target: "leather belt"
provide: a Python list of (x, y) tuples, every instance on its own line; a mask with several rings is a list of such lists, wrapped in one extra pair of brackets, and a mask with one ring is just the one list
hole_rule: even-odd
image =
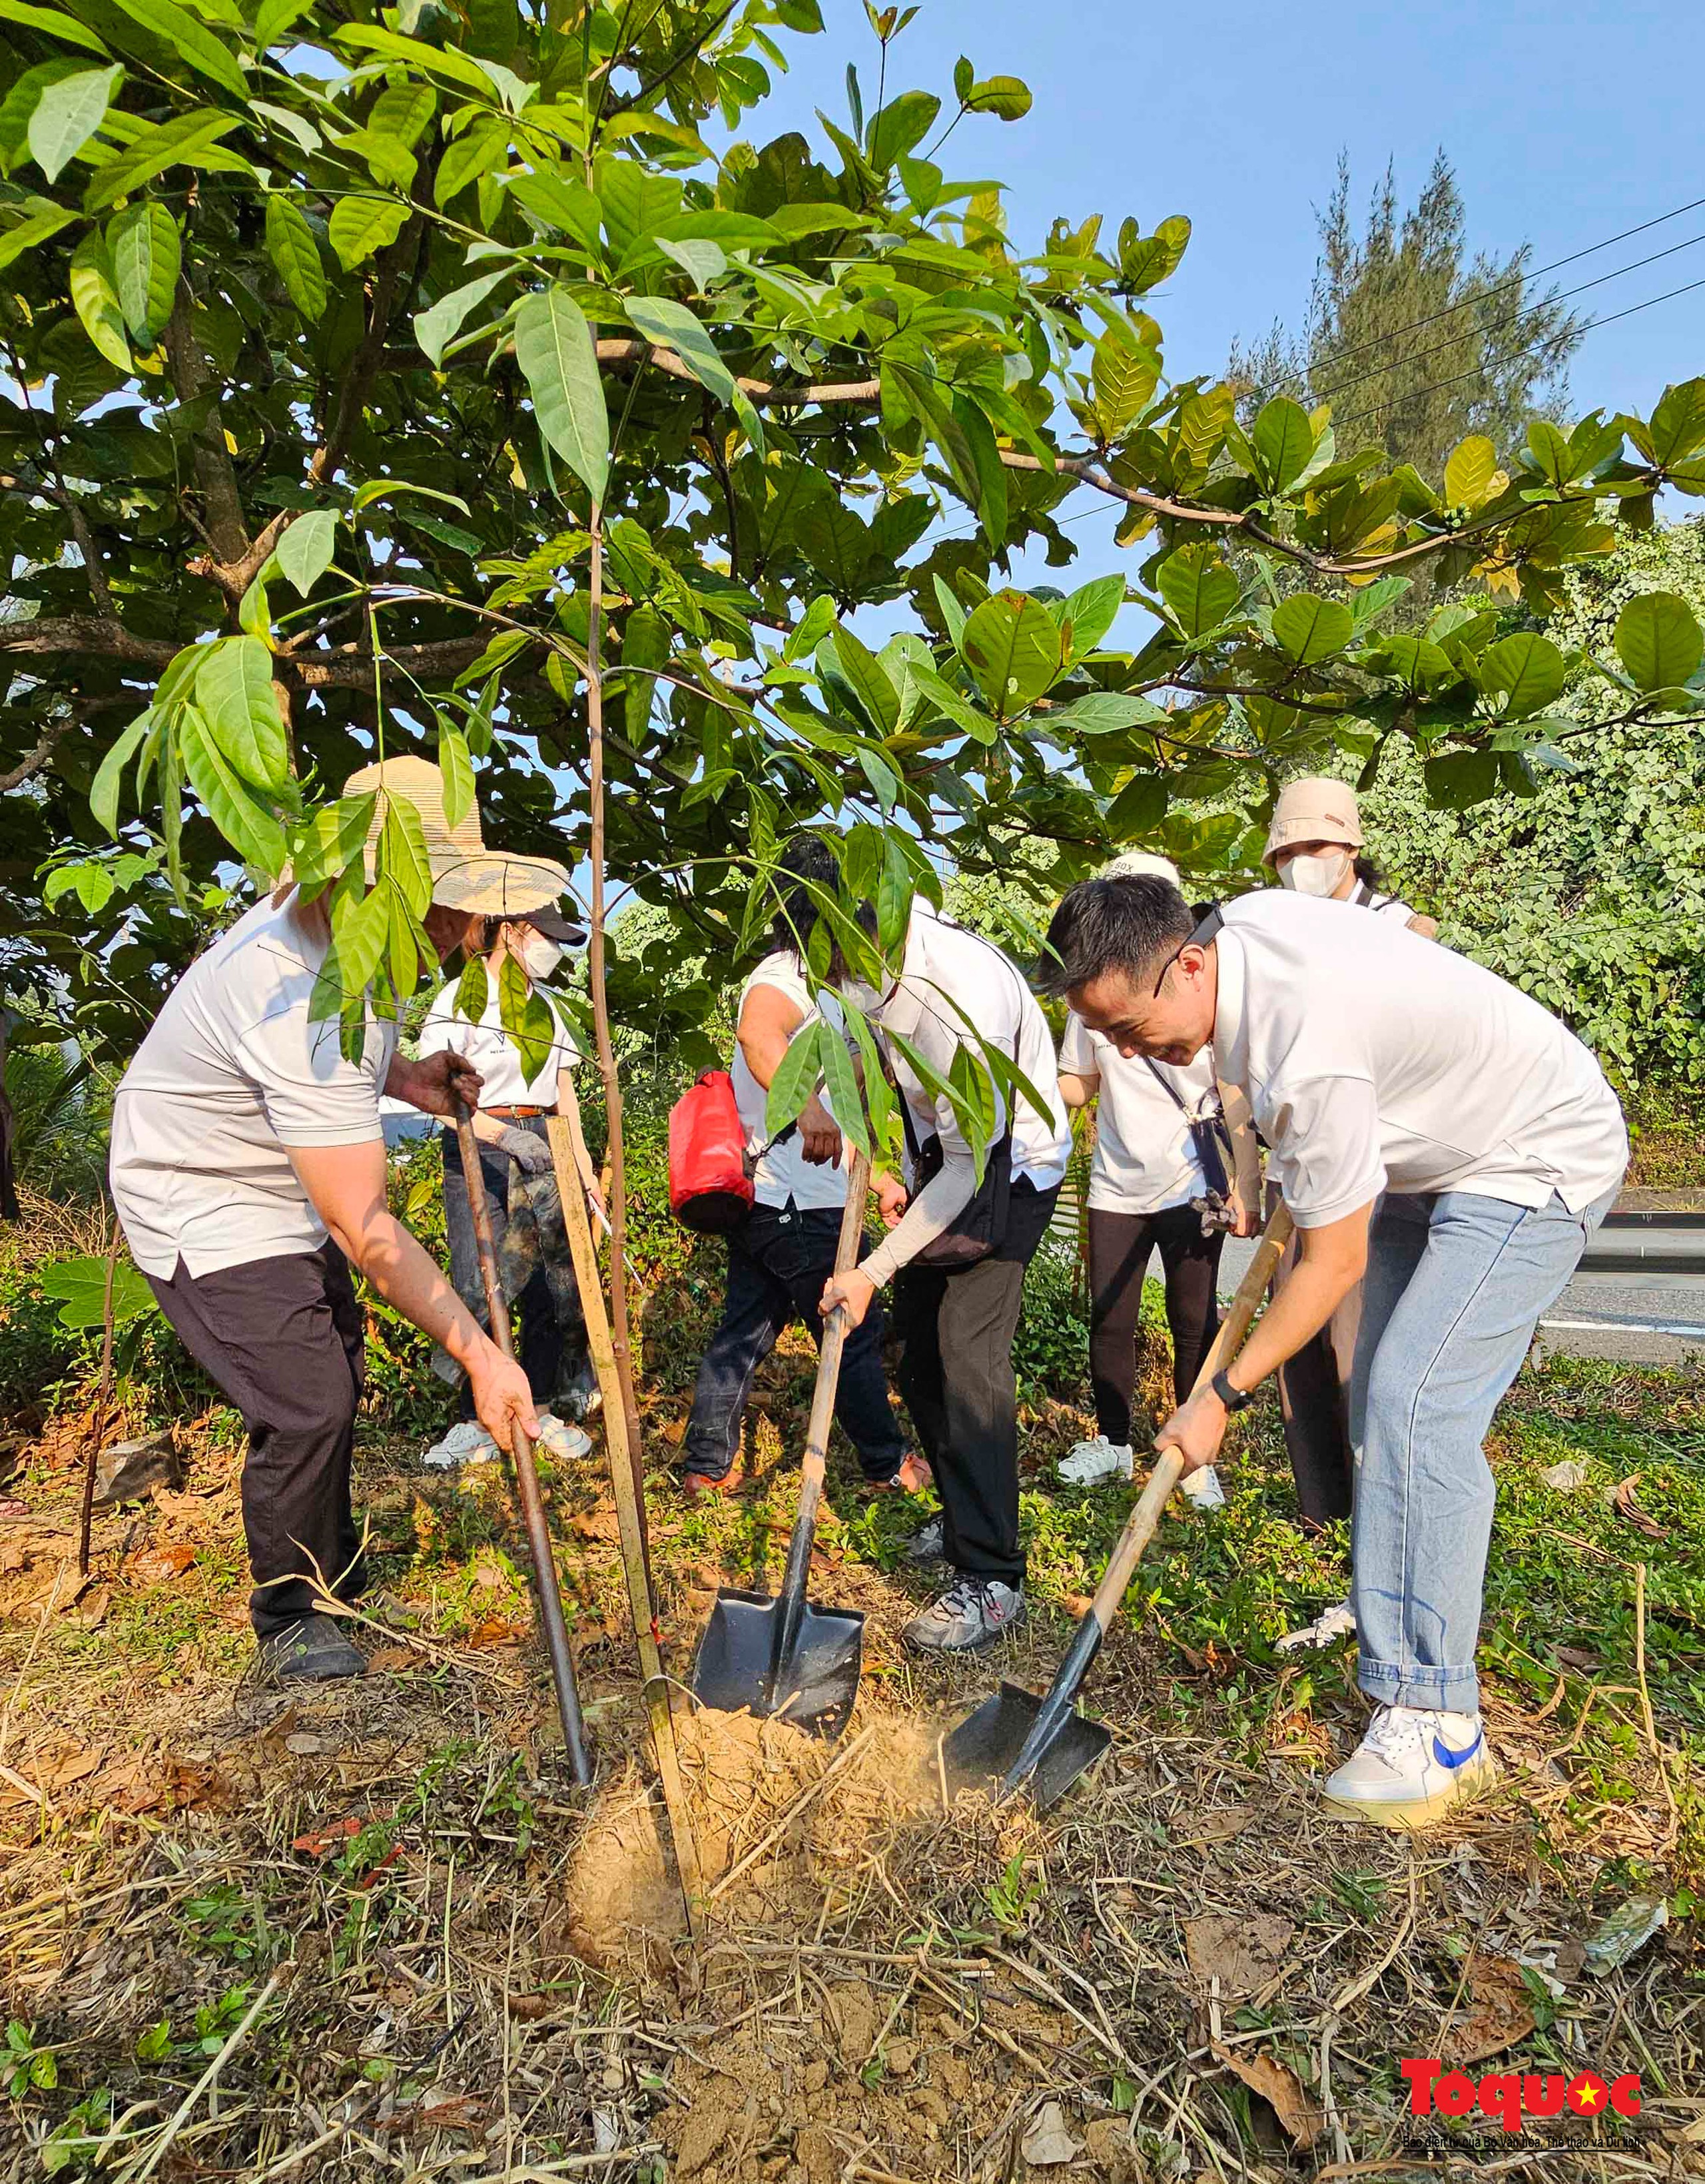
[(481, 1112), (503, 1119), (521, 1119), (554, 1116), (558, 1111), (554, 1106), (513, 1105), (484, 1106)]

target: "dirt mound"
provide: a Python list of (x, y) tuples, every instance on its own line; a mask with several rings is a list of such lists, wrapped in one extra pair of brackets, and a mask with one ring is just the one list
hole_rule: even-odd
[[(680, 1766), (707, 1895), (706, 1923), (820, 1922), (875, 1845), (935, 1803), (934, 1731), (916, 1719), (866, 1712), (841, 1743), (833, 1747), (779, 1721), (704, 1711), (677, 1719)], [(687, 1929), (683, 1902), (664, 1854), (660, 1800), (632, 1771), (608, 1792), (591, 1815), (574, 1857), (569, 1892), (571, 1939), (577, 1955), (611, 1971), (654, 1966)]]

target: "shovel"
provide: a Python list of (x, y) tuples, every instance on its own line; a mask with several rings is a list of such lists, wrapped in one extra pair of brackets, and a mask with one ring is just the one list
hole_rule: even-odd
[[(571, 1769), (577, 1786), (587, 1787), (593, 1779), (565, 1623), (556, 1569), (538, 1482), (532, 1441), (517, 1422), (513, 1427), (511, 1448), (518, 1490), (532, 1563), (540, 1614)], [(515, 1358), (510, 1318), (498, 1270), (486, 1189), (470, 1110), (460, 1100), (456, 1101), (455, 1128), (487, 1301), (491, 1336), (506, 1357)]]
[[(1045, 1698), (1006, 1681), (944, 1739), (941, 1757), (950, 1796), (963, 1786), (996, 1786), (997, 1804), (1028, 1786), (1039, 1811), (1056, 1802), (1112, 1742), (1109, 1730), (1077, 1713), (1074, 1703), (1184, 1465), (1182, 1451), (1170, 1447), (1159, 1457), (1117, 1544), (1098, 1588)], [(1291, 1232), (1291, 1217), (1282, 1204), (1274, 1211), (1194, 1385), (1199, 1390), (1227, 1365), (1240, 1348)]]
[[(733, 1590), (720, 1592), (697, 1652), (693, 1686), (697, 1700), (712, 1710), (783, 1716), (794, 1725), (833, 1742), (843, 1732), (854, 1703), (861, 1678), (863, 1613), (816, 1607), (805, 1597), (813, 1534), (825, 1477), (827, 1442), (846, 1331), (845, 1312), (837, 1307), (825, 1323), (802, 1471), (800, 1502), (780, 1596)], [(853, 1265), (861, 1240), (869, 1171), (868, 1156), (855, 1152), (835, 1263), (838, 1274)]]

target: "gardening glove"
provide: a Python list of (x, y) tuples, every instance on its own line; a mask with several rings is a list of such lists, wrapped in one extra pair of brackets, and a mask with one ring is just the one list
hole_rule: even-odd
[(505, 1127), (496, 1142), (499, 1150), (516, 1162), (523, 1174), (531, 1176), (545, 1173), (553, 1166), (552, 1154), (546, 1141), (530, 1132), (513, 1127)]

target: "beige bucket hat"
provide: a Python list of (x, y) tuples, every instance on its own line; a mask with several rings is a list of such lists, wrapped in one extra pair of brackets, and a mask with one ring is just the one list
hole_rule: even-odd
[(567, 869), (553, 861), (494, 850), (485, 845), (476, 804), (452, 827), (445, 820), (443, 778), (438, 766), (422, 758), (406, 755), (378, 761), (358, 771), (344, 783), (344, 796), (356, 797), (376, 792), (379, 796), (368, 835), (367, 861), (370, 877), (373, 867), (373, 850), (382, 827), (387, 797), (399, 797), (413, 805), (421, 820), (432, 878), (432, 901), (444, 907), (491, 916), (519, 917), (553, 904), (568, 891)]
[(1161, 855), (1140, 850), (1128, 850), (1117, 855), (1102, 868), (1100, 877), (1106, 879), (1151, 876), (1164, 879), (1176, 888), (1181, 888), (1181, 878), (1178, 867), (1172, 861)]
[(1308, 777), (1288, 783), (1277, 800), (1262, 861), (1272, 865), (1280, 850), (1309, 841), (1330, 842), (1360, 850), (1364, 839), (1356, 794), (1347, 783), (1328, 777)]

